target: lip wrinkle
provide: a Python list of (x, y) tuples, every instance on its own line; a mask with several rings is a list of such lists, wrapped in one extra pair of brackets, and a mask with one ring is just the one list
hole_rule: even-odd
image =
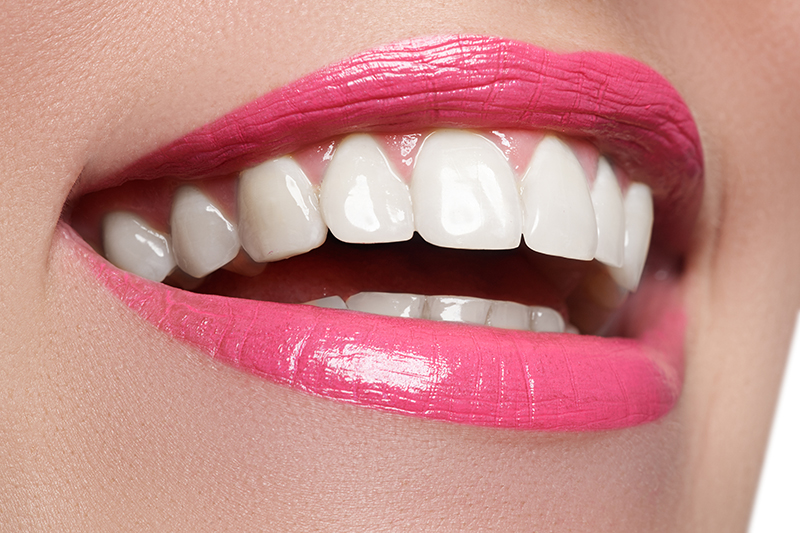
[(355, 55), (273, 91), (146, 156), (119, 172), (93, 184), (93, 189), (113, 186), (129, 179), (154, 179), (162, 177), (196, 179), (233, 173), (274, 156), (287, 154), (332, 137), (356, 131), (404, 133), (430, 127), (544, 129), (591, 141), (634, 180), (648, 184), (653, 192), (656, 214), (654, 237), (664, 247), (682, 251), (699, 208), (703, 182), (703, 160), (699, 135), (691, 114), (676, 90), (656, 72), (633, 59), (599, 52), (554, 53), (526, 43), (491, 37), (466, 35), (423, 37), (388, 45)]

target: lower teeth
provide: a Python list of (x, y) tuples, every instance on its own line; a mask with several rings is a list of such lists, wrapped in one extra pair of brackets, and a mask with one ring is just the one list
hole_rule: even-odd
[(331, 296), (308, 302), (307, 305), (336, 309), (350, 310), (393, 317), (412, 318), (490, 326), (497, 328), (539, 332), (570, 333), (578, 333), (577, 327), (567, 325), (559, 313), (551, 308), (539, 306), (527, 306), (519, 303), (458, 296), (427, 296), (399, 293), (362, 292), (349, 297), (346, 302), (340, 296)]

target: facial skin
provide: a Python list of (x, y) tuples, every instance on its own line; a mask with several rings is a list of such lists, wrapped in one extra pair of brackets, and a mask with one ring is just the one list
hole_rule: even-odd
[[(73, 2), (16, 2), (0, 20), (0, 330), (0, 514), (12, 530), (313, 530), (743, 531), (746, 526), (796, 309), (800, 306), (799, 169), (800, 107), (794, 89), (800, 85), (800, 8), (790, 2), (657, 1), (422, 2), (182, 2)], [(706, 190), (685, 273), (687, 315), (686, 382), (677, 407), (661, 421), (625, 430), (582, 434), (541, 434), (468, 427), (397, 416), (313, 398), (225, 367), (154, 330), (103, 289), (54, 237), (61, 210), (75, 182), (96, 180), (264, 93), (324, 65), (373, 46), (418, 35), (449, 33), (491, 34), (526, 41), (558, 51), (601, 50), (632, 56), (661, 72), (683, 95), (700, 129), (706, 160)]]

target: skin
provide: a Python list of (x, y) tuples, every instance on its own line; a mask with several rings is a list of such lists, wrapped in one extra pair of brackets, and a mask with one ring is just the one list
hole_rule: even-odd
[[(288, 4), (216, 1), (171, 3), (72, 0), (5, 4), (0, 27), (0, 386), (0, 530), (307, 530), (745, 531), (800, 294), (800, 223), (797, 139), (800, 135), (800, 7), (790, 1), (761, 3), (734, 0), (477, 2), (297, 1)], [(224, 367), (155, 331), (100, 287), (54, 238), (61, 209), (76, 179), (95, 180), (267, 91), (333, 61), (369, 47), (415, 35), (460, 32), (491, 34), (528, 41), (559, 51), (590, 49), (613, 51), (642, 60), (666, 76), (684, 97), (697, 120), (705, 150), (707, 189), (684, 276), (689, 324), (685, 387), (677, 408), (658, 423), (607, 433), (551, 435), (474, 428), (395, 416), (308, 397)]]

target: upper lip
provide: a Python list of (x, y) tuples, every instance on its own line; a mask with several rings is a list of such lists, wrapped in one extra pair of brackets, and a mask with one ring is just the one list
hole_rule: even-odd
[[(593, 52), (559, 55), (524, 43), (483, 36), (444, 36), (414, 39), (361, 53), (267, 94), (148, 155), (119, 172), (73, 191), (74, 196), (134, 179), (196, 179), (230, 174), (262, 161), (352, 131), (411, 132), (437, 127), (542, 129), (590, 140), (632, 178), (652, 187), (656, 215), (654, 239), (661, 247), (680, 249), (686, 242), (701, 202), (703, 166), (699, 135), (687, 106), (665, 78), (632, 59)], [(320, 395), (391, 410), (477, 424), (548, 429), (618, 428), (660, 417), (674, 405), (682, 383), (683, 314), (672, 290), (664, 299), (664, 310), (642, 312), (651, 323), (635, 329), (636, 339), (538, 337), (525, 332), (498, 332), (487, 328), (461, 335), (450, 325), (419, 322), (411, 326), (397, 326), (397, 319), (373, 316), (351, 318), (330, 310), (184, 293), (129, 277), (100, 262), (94, 268), (112, 291), (157, 326), (235, 366)]]
[(133, 179), (163, 178), (196, 179), (233, 173), (277, 155), (284, 155), (304, 146), (355, 131), (407, 132), (431, 127), (543, 129), (590, 140), (634, 180), (648, 184), (653, 193), (655, 211), (654, 240), (665, 248), (682, 251), (698, 211), (703, 185), (703, 161), (699, 135), (689, 110), (676, 90), (656, 72), (633, 59), (597, 52), (558, 54), (520, 42), (486, 36), (434, 36), (392, 44), (358, 54), (273, 91), (142, 158), (117, 173), (73, 191), (73, 197)]

